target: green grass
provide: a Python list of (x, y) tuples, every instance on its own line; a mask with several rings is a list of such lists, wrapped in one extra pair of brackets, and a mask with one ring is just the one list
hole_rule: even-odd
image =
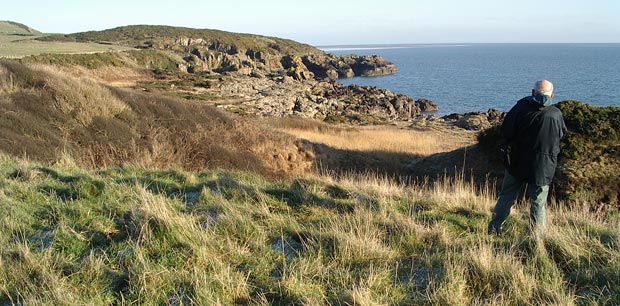
[(44, 54), (88, 53), (111, 52), (127, 50), (131, 50), (132, 48), (122, 46), (93, 43), (69, 42), (47, 42), (35, 40), (35, 39), (44, 35), (22, 36), (0, 34), (0, 57), (17, 58), (21, 58), (26, 56)]
[(69, 161), (54, 165), (45, 165), (19, 160), (2, 155), (0, 159), (0, 283), (0, 304), (108, 305), (112, 304), (285, 305), (479, 305), (565, 305), (618, 304), (620, 281), (620, 216), (613, 214), (602, 216), (563, 207), (561, 203), (550, 207), (550, 230), (545, 241), (534, 241), (526, 235), (527, 206), (519, 204), (512, 214), (506, 237), (486, 236), (486, 225), (495, 196), (457, 178), (427, 186), (404, 186), (389, 180), (368, 175), (359, 177), (310, 177), (287, 181), (270, 181), (252, 173), (223, 171), (191, 172), (176, 170), (153, 170), (131, 167), (86, 171)]
[(47, 54), (84, 53), (112, 52), (115, 51), (128, 50), (133, 49), (128, 47), (90, 42), (83, 43), (79, 42), (66, 42), (50, 41), (48, 42), (39, 40), (48, 35), (32, 29), (25, 25), (10, 21), (0, 21), (0, 57), (19, 58), (32, 55)]

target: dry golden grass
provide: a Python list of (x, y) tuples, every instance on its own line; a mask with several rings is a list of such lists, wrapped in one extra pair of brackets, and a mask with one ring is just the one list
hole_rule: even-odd
[(135, 86), (138, 81), (153, 78), (153, 76), (147, 73), (138, 67), (131, 67), (127, 66), (119, 67), (106, 66), (95, 69), (91, 69), (81, 66), (64, 67), (62, 66), (54, 66), (54, 70), (59, 71), (77, 78), (83, 79), (86, 78), (96, 82), (101, 82), (107, 85), (118, 87), (128, 87)]
[(110, 118), (128, 109), (127, 104), (120, 100), (107, 88), (90, 78), (78, 77), (66, 71), (62, 71), (52, 66), (36, 64), (32, 64), (28, 67), (35, 72), (44, 76), (44, 86), (49, 87), (54, 94), (55, 107), (64, 113), (74, 115), (76, 120), (85, 125), (89, 125), (92, 121), (94, 117)]
[(391, 126), (374, 126), (372, 127), (360, 127), (346, 129), (325, 131), (313, 129), (282, 128), (280, 130), (290, 135), (316, 143), (323, 144), (336, 149), (356, 151), (380, 151), (396, 153), (405, 153), (420, 156), (426, 156), (437, 153), (450, 151), (474, 143), (474, 133), (461, 132), (458, 136), (453, 133), (438, 131), (421, 131)]

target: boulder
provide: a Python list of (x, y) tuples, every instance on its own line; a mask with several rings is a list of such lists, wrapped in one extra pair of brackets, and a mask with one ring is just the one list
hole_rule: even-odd
[(307, 67), (308, 70), (312, 71), (317, 79), (327, 79), (334, 80), (338, 78), (350, 78), (356, 76), (375, 76), (392, 74), (397, 71), (397, 67), (392, 63), (385, 60), (380, 56), (374, 55), (361, 56), (355, 55), (338, 56), (333, 54), (323, 54), (321, 55), (313, 54), (302, 57), (303, 64)]
[(416, 103), (419, 107), (421, 112), (433, 112), (438, 110), (438, 109), (437, 105), (433, 104), (432, 101), (424, 98), (420, 98), (416, 100)]
[(494, 109), (490, 109), (486, 112), (472, 112), (464, 114), (452, 114), (442, 117), (448, 123), (464, 129), (478, 131), (490, 128), (491, 127), (500, 124), (506, 114)]

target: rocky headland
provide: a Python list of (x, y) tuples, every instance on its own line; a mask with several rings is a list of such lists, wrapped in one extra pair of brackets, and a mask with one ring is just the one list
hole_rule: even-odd
[(159, 56), (152, 56), (148, 59), (136, 57), (136, 62), (158, 73), (157, 86), (144, 82), (139, 86), (147, 90), (156, 87), (160, 90), (179, 91), (174, 85), (179, 79), (190, 80), (194, 84), (183, 89), (189, 97), (206, 93), (224, 102), (218, 102), (218, 106), (237, 113), (265, 116), (279, 116), (294, 115), (331, 121), (362, 123), (412, 119), (424, 112), (436, 111), (437, 107), (429, 100), (423, 99), (418, 100), (383, 89), (353, 85), (345, 86), (337, 82), (338, 79), (360, 76), (376, 76), (397, 73), (397, 66), (378, 55), (349, 55), (341, 56), (328, 53), (308, 45), (278, 38), (210, 30), (202, 30), (161, 26), (127, 26), (104, 31), (48, 36), (44, 40), (95, 42), (120, 45), (155, 51)]

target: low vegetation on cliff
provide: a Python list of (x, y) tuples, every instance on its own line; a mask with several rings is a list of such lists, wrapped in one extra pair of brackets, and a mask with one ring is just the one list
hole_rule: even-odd
[[(620, 107), (596, 107), (577, 101), (562, 101), (556, 105), (562, 111), (568, 132), (561, 142), (561, 153), (559, 159), (559, 166), (556, 172), (555, 193), (559, 196), (573, 202), (577, 199), (588, 198), (593, 203), (592, 208), (598, 210), (619, 210), (620, 187)], [(498, 125), (480, 132), (478, 139), (488, 156), (494, 158), (493, 162), (499, 163), (499, 146), (501, 139)]]
[(286, 39), (249, 34), (244, 34), (208, 29), (199, 29), (179, 27), (148, 25), (131, 25), (100, 31), (93, 31), (62, 35), (54, 35), (38, 38), (38, 40), (45, 41), (97, 42), (116, 44), (131, 47), (158, 48), (159, 49), (187, 46), (194, 44), (207, 44), (214, 48), (219, 48), (229, 50), (252, 50), (273, 53), (305, 54), (320, 51), (312, 46)]

